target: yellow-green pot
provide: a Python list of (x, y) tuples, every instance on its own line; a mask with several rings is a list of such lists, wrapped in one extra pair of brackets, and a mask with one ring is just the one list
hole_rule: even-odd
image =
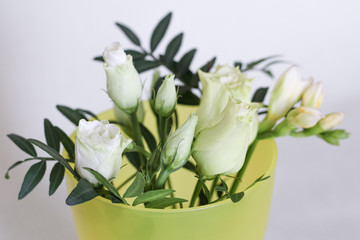
[[(140, 207), (133, 207), (120, 204), (112, 204), (110, 200), (98, 197), (86, 203), (71, 207), (78, 234), (79, 240), (161, 240), (165, 239), (174, 240), (203, 240), (241, 239), (246, 240), (260, 240), (264, 239), (268, 216), (271, 202), (277, 153), (276, 145), (274, 140), (264, 140), (258, 144), (238, 191), (243, 191), (252, 183), (261, 176), (272, 176), (266, 180), (259, 183), (245, 191), (245, 195), (238, 203), (233, 203), (230, 199), (200, 207), (188, 208), (176, 209), (148, 209)], [(186, 170), (179, 170), (172, 175), (173, 188), (177, 190), (174, 196), (189, 199), (196, 183), (196, 179), (193, 174)], [(136, 171), (129, 164), (120, 170), (119, 175), (116, 180), (115, 185), (122, 182)], [(184, 122), (188, 116), (196, 108), (185, 106), (178, 106), (180, 124)], [(155, 121), (152, 117), (148, 106), (144, 106), (147, 112), (144, 124), (155, 133)], [(69, 193), (76, 185), (76, 181), (67, 173), (66, 180)], [(99, 115), (101, 119), (114, 119), (112, 110)], [(126, 189), (126, 185), (120, 190), (121, 194)]]

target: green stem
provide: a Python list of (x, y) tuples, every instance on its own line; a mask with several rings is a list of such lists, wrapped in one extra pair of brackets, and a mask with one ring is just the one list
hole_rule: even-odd
[[(141, 131), (139, 123), (137, 118), (136, 111), (134, 113), (130, 114), (132, 124), (135, 137), (135, 139), (134, 139), (136, 144), (141, 147), (144, 148), (144, 144), (143, 144)], [(142, 154), (138, 154), (140, 155), (140, 167), (141, 169), (145, 167), (146, 163), (146, 160), (145, 160), (143, 155)]]
[(255, 149), (258, 142), (258, 141), (256, 138), (255, 141), (249, 146), (245, 159), (243, 166), (237, 174), (235, 179), (231, 187), (230, 192), (230, 196), (234, 194), (238, 188), (239, 184), (242, 180), (244, 173), (246, 170), (248, 166), (252, 155)]
[(119, 190), (125, 185), (129, 182), (136, 176), (137, 172), (135, 173), (128, 178), (121, 184), (117, 187), (117, 190)]
[(219, 176), (216, 176), (212, 183), (210, 190), (210, 199), (211, 199), (214, 192), (216, 188), (217, 183), (219, 179)]
[(137, 145), (135, 145), (134, 148), (131, 149), (126, 151), (127, 152), (136, 152), (140, 153), (146, 157), (147, 157), (147, 158), (151, 156), (151, 153), (150, 153), (144, 149), (144, 148)]
[(199, 195), (202, 188), (202, 186), (201, 179), (198, 179), (198, 181), (195, 187), (190, 203), (189, 207), (192, 208), (190, 207), (194, 207), (196, 201)]
[(159, 122), (160, 132), (160, 136), (161, 144), (164, 145), (167, 138), (168, 119), (169, 118), (159, 116)]
[(166, 169), (162, 169), (158, 177), (155, 187), (156, 189), (160, 189), (164, 187), (165, 183), (168, 178), (170, 174)]
[[(171, 189), (173, 189), (170, 177), (170, 175), (167, 179), (166, 183), (168, 184), (168, 188)], [(172, 198), (176, 197), (175, 196), (174, 192), (172, 192), (171, 195)], [(176, 205), (175, 204), (171, 207), (174, 209), (176, 209)], [(182, 203), (180, 203), (180, 207), (182, 208)]]
[(275, 126), (276, 122), (276, 121), (273, 120), (268, 118), (268, 116), (266, 116), (263, 120), (261, 123), (260, 121), (258, 133), (259, 134), (266, 132), (270, 130)]

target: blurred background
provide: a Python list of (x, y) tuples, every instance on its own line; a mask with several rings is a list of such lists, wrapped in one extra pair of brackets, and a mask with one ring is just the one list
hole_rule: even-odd
[[(301, 66), (304, 77), (313, 76), (316, 81), (324, 81), (326, 88), (326, 96), (321, 110), (325, 113), (340, 111), (345, 112), (345, 119), (341, 127), (352, 133), (351, 138), (342, 142), (340, 147), (331, 146), (316, 138), (301, 139), (283, 138), (277, 140), (279, 153), (273, 200), (266, 237), (267, 240), (340, 239), (360, 239), (360, 188), (359, 111), (357, 107), (360, 102), (360, 69), (359, 65), (360, 47), (360, 1), (305, 0), (297, 1), (276, 0), (268, 1), (191, 1), (187, 0), (179, 1), (89, 1), (1, 0), (0, 5), (0, 115), (0, 189), (0, 239), (77, 239), (70, 208), (64, 202), (67, 195), (64, 182), (52, 197), (48, 197), (48, 181), (49, 171), (37, 188), (25, 200), (18, 201), (17, 197), (24, 175), (30, 166), (25, 164), (12, 171), (10, 181), (3, 178), (7, 168), (13, 163), (26, 157), (5, 135), (11, 133), (43, 140), (43, 119), (48, 118), (55, 124), (60, 126), (69, 134), (75, 129), (54, 107), (59, 104), (88, 109), (98, 113), (110, 108), (111, 103), (105, 92), (105, 75), (101, 64), (92, 60), (94, 56), (101, 54), (105, 46), (114, 41), (120, 41), (125, 48), (133, 46), (114, 24), (116, 20), (130, 26), (140, 37), (147, 47), (154, 25), (170, 11), (174, 12), (169, 30), (158, 49), (163, 52), (166, 45), (177, 33), (184, 31), (185, 35), (179, 56), (194, 47), (198, 48), (192, 67), (193, 71), (214, 56), (218, 57), (217, 63), (231, 64), (236, 60), (249, 61), (275, 54), (282, 54), (284, 58)], [(249, 74), (256, 77), (255, 86), (273, 85), (274, 81), (261, 74)], [(279, 65), (273, 68), (277, 77), (288, 65)], [(144, 75), (144, 80), (149, 80), (149, 75)]]

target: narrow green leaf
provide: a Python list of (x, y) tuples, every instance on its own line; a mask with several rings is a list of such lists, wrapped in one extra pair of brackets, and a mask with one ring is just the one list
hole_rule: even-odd
[(92, 199), (98, 196), (99, 195), (96, 191), (91, 184), (84, 179), (80, 179), (77, 185), (66, 199), (66, 204), (70, 206), (72, 206), (83, 203)]
[(264, 100), (268, 91), (268, 87), (264, 88), (258, 88), (254, 94), (252, 98), (252, 102), (257, 102), (262, 103)]
[(123, 198), (129, 198), (136, 197), (143, 193), (145, 184), (145, 182), (143, 174), (139, 172), (138, 171), (134, 180), (127, 190), (126, 191), (123, 196), (125, 197)]
[(196, 52), (196, 49), (192, 49), (186, 53), (180, 60), (177, 68), (179, 76), (180, 75), (182, 75), (188, 71), (194, 56)]
[(55, 127), (55, 128), (59, 135), (60, 139), (60, 141), (64, 147), (68, 154), (70, 159), (75, 159), (75, 144), (73, 142), (59, 127)]
[(234, 194), (230, 197), (232, 201), (233, 202), (235, 203), (240, 201), (244, 196), (245, 195), (244, 192), (242, 192)]
[(183, 167), (184, 168), (190, 171), (195, 173), (196, 168), (194, 164), (192, 162), (188, 161), (187, 161)]
[(215, 190), (227, 193), (228, 192), (228, 188), (227, 184), (223, 179), (219, 177), (219, 178), (221, 182), (221, 184), (215, 188), (217, 189)]
[(175, 190), (169, 189), (162, 189), (158, 190), (153, 190), (146, 192), (141, 195), (137, 197), (133, 203), (133, 206), (135, 206), (139, 204), (154, 201), (163, 198), (169, 195), (174, 192), (175, 192)]
[(200, 99), (195, 95), (187, 88), (183, 86), (180, 86), (179, 89), (178, 96), (179, 94), (178, 103), (181, 104), (188, 105), (192, 105), (194, 106), (199, 105), (200, 101)]
[(155, 138), (152, 134), (144, 125), (140, 123), (141, 132), (151, 152), (153, 152), (156, 148), (157, 146)]
[(245, 71), (249, 70), (253, 68), (259, 64), (264, 62), (270, 59), (276, 58), (281, 56), (279, 55), (271, 55), (273, 56), (269, 56), (264, 58), (258, 59), (260, 60), (253, 61), (247, 64), (246, 69), (243, 71)]
[(282, 60), (274, 60), (276, 61), (272, 61), (270, 62), (265, 65), (264, 65), (263, 69), (266, 69), (271, 66), (277, 64), (290, 63), (290, 62)]
[(87, 120), (87, 118), (82, 114), (66, 106), (61, 105), (57, 105), (56, 108), (69, 120), (74, 124), (75, 124), (77, 127), (80, 120), (83, 119)]
[(165, 52), (164, 59), (165, 63), (170, 64), (178, 52), (180, 48), (182, 41), (183, 37), (183, 33), (180, 33), (171, 40), (167, 47)]
[(146, 208), (163, 209), (169, 206), (171, 206), (180, 203), (187, 202), (188, 200), (180, 198), (166, 197), (168, 198), (157, 199), (159, 200), (152, 201), (146, 204)]
[(86, 114), (94, 118), (95, 119), (99, 120), (96, 114), (95, 114), (89, 110), (87, 110), (78, 108), (74, 110), (81, 114), (85, 115)]
[(101, 174), (95, 170), (92, 170), (94, 169), (84, 167), (84, 169), (88, 171), (104, 186), (116, 197), (120, 199), (122, 199), (119, 193), (115, 187)]
[(34, 157), (38, 156), (37, 155), (36, 151), (34, 147), (29, 141), (22, 137), (18, 135), (14, 134), (9, 134), (7, 135), (11, 140), (15, 145), (16, 145), (22, 150), (30, 155)]
[(11, 170), (21, 164), (25, 162), (26, 161), (18, 161), (16, 162), (9, 167), (5, 175), (5, 178), (8, 179), (10, 178), (9, 174), (10, 170)]
[(209, 72), (214, 65), (216, 61), (216, 57), (214, 57), (199, 69), (204, 72)]
[(239, 61), (238, 61), (234, 63), (234, 66), (237, 67), (238, 66), (240, 70), (241, 71), (242, 71), (243, 63)]
[(93, 60), (95, 61), (104, 62), (104, 60), (103, 56), (96, 56), (98, 57), (94, 57)]
[(73, 174), (74, 177), (77, 178), (77, 176), (75, 172), (71, 167), (69, 164), (57, 151), (43, 143), (35, 139), (29, 139), (28, 141), (37, 146), (41, 149), (48, 153), (51, 156), (58, 161)]
[(208, 202), (210, 202), (211, 199), (210, 192), (205, 182), (205, 181), (202, 180), (200, 181), (202, 185), (202, 190), (203, 190), (205, 195)]
[(125, 50), (125, 53), (130, 55), (132, 56), (134, 61), (141, 60), (143, 60), (146, 56), (146, 54), (141, 52), (139, 52), (135, 50)]
[(126, 152), (125, 155), (131, 164), (138, 170), (140, 170), (140, 157), (138, 153), (134, 152)]
[(139, 39), (133, 31), (126, 26), (120, 23), (116, 23), (116, 24), (123, 32), (129, 39), (131, 42), (138, 46), (142, 45), (141, 44)]
[(44, 176), (46, 169), (46, 161), (42, 161), (33, 165), (32, 165), (26, 174), (19, 193), (18, 198), (19, 200), (22, 199), (34, 189)]
[(49, 180), (50, 180), (49, 191), (49, 196), (51, 196), (58, 188), (63, 180), (64, 176), (65, 170), (64, 166), (59, 162), (57, 162), (52, 169)]
[(60, 138), (58, 133), (51, 122), (48, 119), (44, 119), (44, 128), (47, 145), (59, 152), (60, 148)]
[(274, 77), (271, 71), (266, 69), (261, 69), (262, 72), (271, 78), (273, 78)]
[(139, 72), (137, 73), (141, 73), (155, 68), (159, 66), (159, 63), (147, 60), (139, 60), (141, 61), (134, 62), (134, 65), (136, 69)]
[(153, 31), (152, 33), (150, 45), (151, 52), (153, 52), (157, 47), (160, 42), (164, 36), (168, 28), (172, 15), (172, 13), (170, 12), (161, 20), (160, 21)]

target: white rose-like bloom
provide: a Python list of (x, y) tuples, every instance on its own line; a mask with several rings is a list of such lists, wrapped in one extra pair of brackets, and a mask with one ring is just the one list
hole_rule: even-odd
[(177, 100), (177, 94), (174, 82), (175, 75), (173, 74), (169, 74), (164, 80), (158, 90), (157, 94), (155, 98), (155, 110), (160, 116), (165, 117), (169, 117), (173, 112), (176, 106)]
[(99, 172), (108, 180), (117, 176), (122, 163), (122, 154), (124, 150), (132, 141), (121, 135), (120, 130), (116, 125), (110, 124), (106, 121), (98, 122), (100, 121), (87, 121), (83, 119), (79, 121), (79, 125), (76, 130), (75, 157), (75, 168), (79, 175), (95, 186), (100, 184), (92, 174), (83, 168), (85, 167), (93, 169)]
[(106, 73), (107, 79), (107, 92), (109, 96), (116, 105), (121, 109), (126, 112), (130, 114), (135, 112), (140, 101), (142, 93), (142, 83), (140, 77), (133, 64), (132, 57), (131, 55), (126, 55), (124, 51), (121, 47), (120, 43), (116, 42), (108, 46), (103, 53), (103, 57), (105, 61), (104, 68)]
[(244, 162), (247, 150), (252, 137), (254, 128), (252, 126), (254, 119), (253, 114), (258, 108), (260, 104), (250, 104), (242, 103), (238, 104), (234, 100), (230, 100), (226, 108), (221, 115), (221, 121), (219, 121), (212, 127), (203, 129), (197, 136), (193, 145), (193, 150), (192, 155), (197, 164), (197, 168), (200, 175), (208, 179), (212, 179), (215, 175), (224, 175), (233, 174), (239, 171)]
[(302, 106), (309, 107), (320, 108), (321, 105), (325, 94), (323, 84), (322, 82), (318, 82), (316, 83), (311, 85), (304, 93), (302, 99)]
[(171, 172), (175, 171), (183, 166), (187, 161), (191, 153), (191, 148), (194, 136), (195, 128), (198, 121), (198, 117), (193, 113), (191, 113), (187, 121), (183, 124), (168, 138), (162, 151), (161, 158), (163, 163), (166, 170)]
[(319, 120), (323, 118), (323, 115), (318, 109), (310, 107), (299, 107), (289, 112), (289, 113), (286, 118), (287, 122), (291, 128), (310, 128), (314, 126), (318, 123)]
[(335, 127), (341, 123), (344, 117), (344, 113), (340, 112), (335, 112), (337, 113), (332, 113), (328, 114), (322, 119), (319, 122), (319, 126), (324, 130), (329, 130)]
[(202, 87), (203, 94), (200, 103), (199, 107), (196, 113), (199, 117), (199, 121), (196, 130), (196, 135), (203, 129), (207, 127), (211, 127), (211, 125), (217, 123), (211, 120), (215, 118), (225, 109), (230, 97), (238, 101), (249, 103), (250, 101), (250, 92), (253, 79), (249, 79), (246, 75), (241, 73), (238, 67), (231, 67), (227, 65), (217, 67), (214, 73), (208, 73), (200, 71), (198, 72)]

